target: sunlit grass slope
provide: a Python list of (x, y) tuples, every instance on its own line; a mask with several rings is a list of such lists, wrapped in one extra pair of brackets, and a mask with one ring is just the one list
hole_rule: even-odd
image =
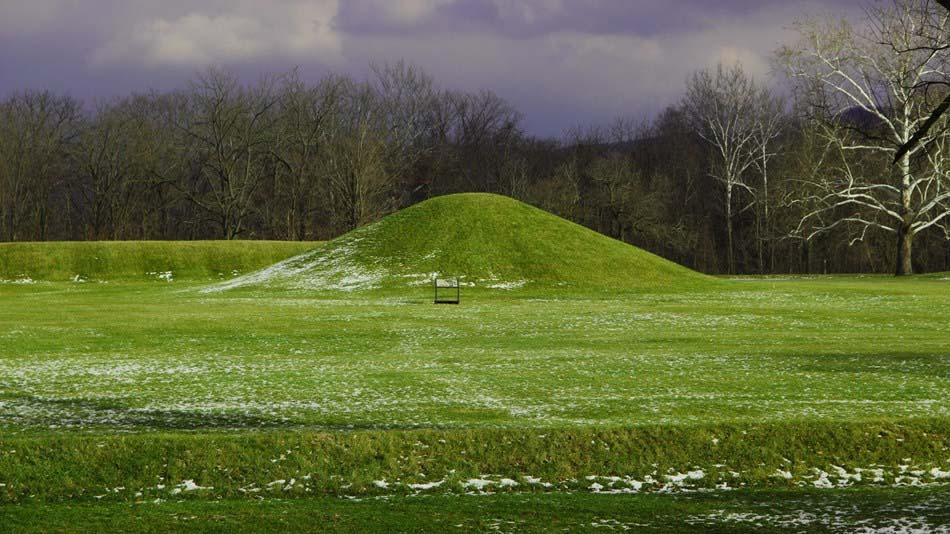
[(0, 243), (0, 280), (46, 280), (55, 281), (72, 280), (76, 278), (92, 280), (130, 280), (165, 277), (200, 279), (228, 277), (249, 272), (316, 247), (319, 243), (309, 242), (256, 241), (96, 241), (92, 242), (42, 242)]
[(408, 208), (330, 242), (326, 246), (235, 281), (231, 286), (284, 287), (303, 289), (369, 289), (403, 287), (430, 283), (433, 276), (459, 277), (468, 285), (497, 289), (515, 289), (526, 286), (552, 287), (556, 286), (603, 289), (651, 289), (680, 288), (715, 282), (711, 279), (664, 259), (508, 197), (490, 194), (469, 193), (437, 197)]

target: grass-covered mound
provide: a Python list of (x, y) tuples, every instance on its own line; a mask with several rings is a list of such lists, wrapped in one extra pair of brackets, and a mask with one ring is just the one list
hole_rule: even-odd
[(525, 286), (557, 286), (614, 289), (654, 289), (682, 287), (707, 282), (707, 277), (659, 257), (508, 197), (490, 194), (469, 193), (444, 196), (428, 200), (337, 238), (321, 248), (287, 260), (259, 272), (235, 279), (218, 288), (244, 287), (326, 290), (354, 290), (404, 287), (431, 283), (433, 277), (460, 277), (465, 285), (498, 289), (513, 289)]
[(193, 279), (201, 279), (229, 277), (250, 272), (318, 246), (313, 242), (242, 241), (94, 241), (90, 242), (42, 242), (0, 243), (0, 280), (15, 282), (80, 280)]

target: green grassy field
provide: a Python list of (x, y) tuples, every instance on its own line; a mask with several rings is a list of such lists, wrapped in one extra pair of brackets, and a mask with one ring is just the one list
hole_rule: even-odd
[[(362, 252), (338, 256), (333, 242), (271, 288), (260, 275), (209, 286), (217, 275), (161, 279), (102, 273), (95, 283), (35, 279), (0, 283), (0, 530), (189, 530), (320, 528), (343, 530), (540, 530), (551, 523), (573, 530), (643, 528), (662, 530), (851, 530), (855, 527), (940, 529), (950, 522), (950, 273), (899, 279), (884, 276), (715, 279), (667, 268), (658, 258), (649, 272), (668, 273), (612, 292), (586, 286), (571, 270), (544, 270), (535, 262), (464, 288), (460, 306), (432, 306), (431, 287), (404, 281), (350, 291), (296, 285), (326, 276), (325, 258), (378, 266)], [(406, 263), (406, 273), (426, 267)]]
[[(611, 297), (468, 289), (460, 306), (433, 307), (423, 286), (398, 296), (392, 292), (303, 296), (243, 291), (205, 294), (195, 282), (34, 283), (0, 285), (0, 497), (8, 514), (37, 505), (90, 514), (100, 508), (81, 503), (186, 501), (180, 513), (200, 516), (208, 509), (188, 501), (230, 499), (242, 510), (241, 498), (299, 499), (306, 510), (309, 496), (399, 496), (487, 491), (554, 495), (736, 488), (892, 487), (940, 483), (950, 477), (950, 357), (950, 281), (936, 276), (902, 280), (881, 277), (726, 281), (714, 290), (679, 292), (631, 292)], [(163, 525), (168, 516), (158, 507), (145, 509), (142, 521)], [(457, 514), (472, 514), (462, 496)], [(126, 514), (118, 503), (110, 513)]]

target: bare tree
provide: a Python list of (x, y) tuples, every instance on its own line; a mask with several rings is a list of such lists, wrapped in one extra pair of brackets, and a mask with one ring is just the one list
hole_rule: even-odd
[(482, 91), (474, 94), (452, 94), (453, 103), (455, 108), (455, 142), (463, 167), (459, 170), (469, 183), (469, 187), (494, 192), (500, 192), (506, 190), (503, 177), (504, 155), (510, 153), (511, 145), (518, 141), (521, 133), (519, 127), (521, 116), (509, 103), (491, 91)]
[(387, 159), (386, 128), (375, 92), (367, 83), (346, 83), (338, 108), (332, 116), (322, 160), (328, 183), (329, 194), (335, 221), (341, 231), (348, 231), (385, 213), (390, 206), (388, 194), (392, 192), (393, 181), (386, 168)]
[[(746, 173), (759, 159), (759, 155), (755, 149), (756, 139), (760, 135), (755, 118), (759, 90), (754, 82), (739, 65), (727, 67), (720, 64), (714, 72), (702, 71), (695, 73), (688, 82), (684, 107), (696, 133), (712, 147), (716, 155), (716, 164), (710, 171), (711, 176), (720, 182), (724, 189), (724, 203), (727, 233), (728, 272), (734, 273), (736, 269), (734, 250), (733, 224), (735, 191), (740, 190), (754, 196), (754, 189), (747, 183)], [(752, 204), (747, 204), (740, 212), (748, 208)]]
[(286, 237), (290, 239), (304, 239), (306, 234), (306, 224), (320, 206), (316, 197), (324, 187), (320, 159), (327, 146), (329, 124), (338, 105), (343, 80), (335, 77), (328, 77), (315, 86), (308, 86), (300, 78), (295, 69), (285, 78), (281, 93), (279, 119), (274, 155), (278, 163), (275, 173), (275, 201), (282, 204), (281, 208), (285, 213)]
[[(936, 54), (944, 53), (950, 49), (950, 36), (943, 32), (947, 25), (947, 19), (950, 15), (950, 0), (934, 0), (943, 8), (943, 12), (929, 1), (922, 2), (919, 7), (923, 21), (918, 32), (926, 41), (930, 41), (930, 45), (925, 45), (928, 50)], [(946, 92), (946, 96), (933, 110), (928, 118), (917, 130), (912, 137), (897, 150), (893, 158), (894, 163), (900, 161), (904, 154), (918, 146), (928, 135), (932, 127), (937, 123), (950, 107), (950, 92)], [(950, 72), (943, 72), (942, 76), (938, 76), (933, 79), (923, 81), (917, 88), (929, 89), (935, 86), (950, 87)], [(927, 35), (941, 35), (942, 32), (945, 36), (945, 40), (933, 42), (929, 39)], [(912, 49), (894, 49), (901, 53), (911, 53), (918, 50)]]
[(776, 143), (785, 125), (785, 103), (783, 98), (774, 94), (766, 87), (760, 87), (754, 104), (753, 125), (753, 138), (749, 149), (753, 151), (754, 166), (761, 180), (761, 187), (758, 191), (756, 226), (757, 232), (757, 250), (759, 273), (764, 272), (763, 245), (768, 242), (769, 270), (774, 271), (774, 260), (773, 235), (770, 214), (772, 202), (769, 190), (769, 171), (770, 163), (777, 154)]
[(403, 61), (393, 63), (375, 64), (371, 67), (375, 76), (372, 87), (376, 96), (378, 109), (378, 118), (385, 134), (385, 139), (388, 150), (388, 170), (393, 176), (400, 177), (409, 172), (418, 161), (432, 149), (433, 136), (436, 125), (436, 100), (437, 96), (432, 79), (420, 69)]
[(45, 91), (16, 93), (0, 106), (0, 238), (14, 240), (30, 238), (45, 240), (49, 231), (51, 198), (65, 179), (68, 169), (64, 164), (67, 147), (75, 138), (79, 131), (81, 106), (74, 99)]
[(175, 126), (184, 134), (182, 149), (192, 151), (197, 164), (193, 177), (197, 184), (181, 189), (192, 202), (206, 212), (220, 228), (224, 239), (234, 239), (244, 231), (247, 219), (254, 210), (254, 196), (263, 183), (263, 175), (271, 170), (276, 119), (275, 106), (279, 99), (273, 78), (264, 78), (257, 85), (242, 87), (234, 75), (217, 69), (210, 69), (193, 83), (187, 99), (187, 112), (176, 116)]
[(70, 156), (76, 170), (69, 180), (72, 199), (86, 224), (85, 233), (88, 239), (120, 238), (125, 225), (129, 221), (131, 211), (135, 206), (131, 197), (136, 194), (138, 178), (135, 173), (137, 143), (139, 139), (137, 125), (138, 119), (123, 101), (105, 104), (100, 103), (94, 115), (87, 120), (81, 134), (70, 150)]
[(919, 90), (920, 84), (947, 71), (947, 53), (934, 53), (932, 45), (943, 40), (950, 27), (944, 19), (941, 35), (920, 32), (920, 0), (897, 0), (892, 5), (869, 9), (867, 30), (857, 31), (846, 22), (826, 23), (811, 21), (798, 26), (803, 39), (798, 47), (784, 49), (779, 53), (796, 85), (799, 97), (805, 100), (821, 127), (821, 133), (837, 152), (838, 165), (810, 185), (815, 208), (803, 216), (799, 232), (807, 226), (814, 228), (803, 237), (809, 239), (837, 228), (850, 228), (856, 233), (851, 243), (862, 241), (870, 228), (896, 234), (898, 241), (896, 275), (912, 274), (913, 236), (932, 227), (946, 227), (950, 213), (950, 185), (944, 168), (942, 149), (931, 150), (922, 158), (924, 147), (939, 145), (946, 134), (946, 118), (914, 147), (903, 152), (898, 162), (896, 174), (875, 168), (874, 157), (893, 158), (931, 114), (933, 93)]
[(168, 126), (177, 123), (185, 124), (189, 121), (185, 117), (189, 111), (187, 104), (187, 95), (178, 92), (167, 94), (153, 93), (133, 96), (124, 104), (128, 114), (134, 117), (134, 142), (131, 148), (135, 158), (133, 166), (134, 179), (142, 190), (139, 207), (135, 215), (139, 220), (138, 236), (148, 239), (181, 231), (187, 216), (182, 212), (187, 208), (195, 208), (192, 203), (184, 201), (179, 185), (187, 181), (183, 176), (194, 168), (190, 159), (194, 152), (181, 149), (181, 132)]

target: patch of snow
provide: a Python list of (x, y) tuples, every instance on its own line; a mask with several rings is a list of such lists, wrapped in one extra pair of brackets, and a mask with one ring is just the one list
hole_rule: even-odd
[(830, 481), (828, 477), (828, 473), (823, 471), (819, 471), (819, 475), (817, 479), (813, 482), (814, 488), (828, 489), (833, 488), (834, 484)]
[(171, 492), (173, 494), (179, 494), (183, 492), (188, 492), (200, 490), (210, 490), (214, 487), (205, 487), (197, 485), (192, 479), (188, 479), (177, 485)]
[(776, 477), (783, 478), (787, 480), (791, 480), (793, 476), (791, 472), (782, 470), (780, 469), (776, 469), (776, 472), (771, 476)]
[(699, 480), (704, 478), (705, 474), (703, 470), (692, 470), (685, 473), (679, 473), (672, 475), (666, 475), (665, 478), (672, 483), (678, 485), (682, 485), (687, 480)]
[(150, 276), (162, 281), (171, 282), (174, 280), (173, 271), (165, 271), (163, 272), (147, 272), (146, 275)]
[(446, 481), (440, 480), (438, 481), (423, 483), (409, 484), (409, 488), (416, 490), (427, 490), (439, 487)]
[(885, 481), (884, 474), (884, 470), (880, 468), (875, 468), (867, 470), (875, 477), (871, 480), (876, 483), (880, 483)]
[(0, 280), (0, 283), (18, 285), (31, 285), (37, 283), (33, 279), (25, 275), (21, 275), (21, 277), (16, 279), (10, 280)]
[(835, 465), (830, 466), (835, 470), (839, 478), (838, 483), (839, 486), (846, 486), (851, 484), (851, 482), (859, 482), (863, 479), (859, 468), (855, 473), (850, 473), (843, 468)]
[(246, 286), (272, 284), (280, 285), (296, 289), (354, 291), (378, 287), (386, 274), (382, 269), (367, 268), (356, 256), (358, 244), (365, 239), (373, 227), (364, 227), (328, 245), (282, 261), (264, 269), (235, 278), (203, 289), (202, 292), (216, 292)]
[(933, 467), (929, 472), (931, 476), (935, 479), (943, 479), (950, 478), (950, 471), (944, 471), (937, 467)]
[(487, 288), (494, 289), (509, 290), (518, 289), (522, 287), (529, 282), (526, 280), (518, 280), (516, 281), (498, 282), (486, 285)]
[(539, 485), (543, 487), (548, 488), (552, 486), (552, 484), (547, 482), (542, 482), (542, 479), (538, 477), (528, 476), (522, 476), (523, 480), (528, 484)]
[(465, 482), (461, 485), (465, 488), (472, 488), (481, 491), (485, 488), (495, 483), (494, 481), (485, 479), (470, 479)]

